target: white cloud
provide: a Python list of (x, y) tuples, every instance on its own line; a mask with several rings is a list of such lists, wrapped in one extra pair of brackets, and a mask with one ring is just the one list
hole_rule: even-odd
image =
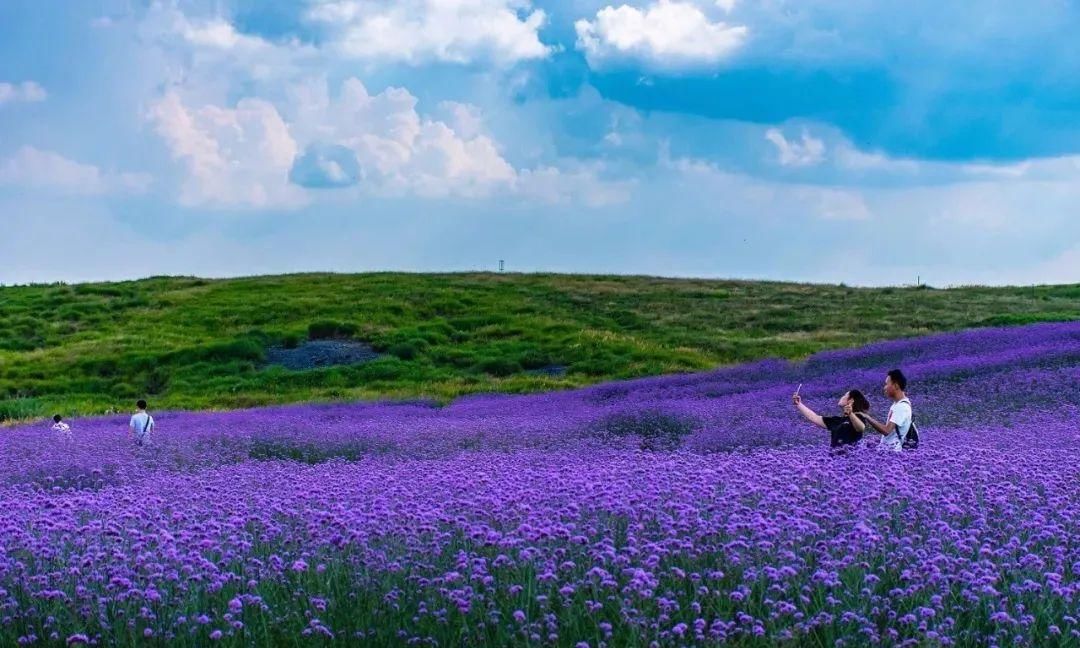
[(475, 106), (453, 102), (440, 102), (438, 112), (446, 115), (445, 121), (417, 112), (417, 98), (403, 88), (389, 88), (373, 96), (357, 78), (345, 81), (337, 97), (330, 97), (325, 80), (307, 84), (293, 92), (297, 115), (294, 130), (302, 141), (332, 142), (352, 149), (359, 163), (368, 190), (394, 195), (413, 194), (428, 197), (455, 196), (478, 198), (499, 195), (538, 200), (550, 204), (574, 203), (598, 207), (625, 201), (630, 183), (605, 181), (599, 177), (599, 165), (541, 165), (532, 169), (516, 169), (503, 157), (495, 140), (487, 134), (480, 110)]
[[(550, 156), (524, 180), (504, 155), (477, 106), (456, 101), (441, 101), (431, 112), (420, 112), (417, 98), (405, 88), (391, 87), (371, 93), (361, 80), (351, 77), (332, 90), (320, 71), (330, 56), (413, 63), (430, 61), (511, 63), (518, 60), (547, 56), (549, 49), (537, 37), (545, 15), (520, 0), (412, 0), (399, 3), (375, 1), (334, 1), (310, 5), (304, 19), (323, 30), (318, 47), (293, 41), (275, 42), (241, 32), (225, 18), (194, 18), (173, 7), (155, 5), (140, 22), (140, 35), (173, 62), (165, 92), (153, 102), (146, 116), (184, 170), (180, 200), (183, 204), (216, 207), (299, 207), (324, 193), (354, 199), (365, 195), (481, 198), (494, 195), (535, 196), (525, 189), (537, 185), (531, 174), (563, 183), (566, 193), (592, 205), (607, 202), (608, 183), (595, 180), (595, 190), (585, 191), (587, 175)], [(242, 85), (250, 98), (236, 102), (237, 88)]]
[(597, 12), (593, 20), (581, 19), (575, 23), (578, 48), (584, 51), (591, 67), (601, 67), (611, 61), (628, 60), (636, 61), (647, 67), (662, 70), (682, 69), (716, 65), (730, 58), (746, 41), (748, 30), (745, 25), (731, 25), (722, 21), (711, 21), (697, 5), (676, 0), (659, 0), (643, 10), (627, 5), (604, 7)]
[(399, 176), (400, 181), (415, 188), (419, 194), (430, 196), (448, 195), (454, 193), (469, 196), (487, 195), (492, 186), (512, 182), (515, 175), (514, 169), (501, 155), (492, 140), (485, 136), (477, 136), (471, 139), (460, 138), (446, 123), (426, 121), (423, 125), (414, 147), (412, 157), (405, 173)]
[(855, 171), (873, 171), (906, 174), (918, 173), (921, 164), (914, 159), (892, 157), (880, 152), (867, 152), (859, 150), (846, 141), (835, 147), (833, 155), (839, 167)]
[(357, 59), (415, 64), (431, 61), (466, 63), (487, 60), (498, 65), (508, 65), (524, 60), (546, 58), (552, 49), (540, 42), (539, 32), (547, 17), (541, 9), (531, 10), (528, 3), (516, 0), (341, 0), (317, 4), (306, 15), (310, 21), (325, 26), (332, 33), (331, 44), (340, 54)]
[(779, 156), (779, 163), (784, 166), (812, 166), (821, 163), (825, 158), (825, 145), (822, 140), (810, 136), (807, 131), (803, 130), (800, 141), (788, 140), (778, 128), (769, 128), (765, 134), (765, 138), (776, 146)]
[(318, 49), (294, 39), (272, 42), (255, 35), (243, 33), (224, 17), (196, 17), (187, 15), (176, 6), (154, 3), (139, 20), (137, 31), (139, 39), (151, 47), (147, 53), (164, 56), (166, 61), (158, 62), (166, 85), (183, 85), (189, 98), (197, 87), (202, 93), (200, 100), (211, 103), (231, 94), (233, 83), (254, 81), (265, 84), (275, 84), (302, 74), (307, 65), (320, 63)]
[(257, 35), (241, 33), (228, 19), (220, 15), (205, 17), (187, 15), (176, 5), (154, 3), (139, 21), (138, 34), (145, 41), (159, 45), (169, 46), (186, 45), (188, 51), (214, 51), (227, 52), (235, 57), (250, 54), (267, 54), (274, 50), (296, 49), (303, 46), (295, 39), (279, 43), (266, 40)]
[(474, 137), (482, 133), (484, 129), (484, 121), (479, 107), (470, 104), (452, 101), (441, 101), (438, 107), (445, 116), (445, 120), (460, 136), (468, 138)]
[[(176, 160), (182, 161), (184, 169), (180, 199), (183, 204), (217, 207), (298, 207), (325, 193), (356, 199), (364, 195), (483, 198), (494, 194), (536, 198), (537, 177), (592, 206), (613, 201), (611, 184), (596, 179), (590, 184), (588, 174), (551, 157), (524, 176), (506, 159), (477, 106), (456, 101), (442, 101), (430, 112), (420, 113), (416, 96), (399, 86), (371, 93), (361, 80), (350, 77), (332, 92), (325, 78), (310, 70), (331, 55), (398, 62), (445, 61), (467, 63), (484, 60), (498, 65), (549, 54), (537, 35), (545, 15), (520, 0), (412, 0), (403, 3), (326, 1), (309, 7), (304, 19), (325, 29), (319, 47), (294, 41), (272, 42), (242, 32), (224, 18), (192, 18), (174, 7), (155, 6), (140, 23), (140, 34), (174, 62), (164, 93), (146, 114)], [(242, 83), (255, 97), (236, 102), (236, 88)]]
[(513, 184), (516, 171), (501, 155), (496, 144), (483, 130), (479, 113), (475, 108), (461, 104), (442, 104), (439, 109), (450, 114), (450, 123), (420, 114), (416, 109), (417, 99), (405, 89), (392, 87), (372, 95), (360, 80), (353, 78), (345, 81), (336, 97), (331, 97), (325, 80), (314, 81), (294, 88), (292, 95), (293, 131), (303, 143), (318, 142), (340, 145), (353, 151), (371, 190), (392, 193), (415, 193), (427, 196), (484, 196), (499, 186)]
[(68, 194), (87, 195), (100, 195), (117, 193), (136, 194), (145, 192), (151, 182), (149, 174), (124, 172), (120, 173), (103, 172), (96, 166), (73, 161), (57, 153), (24, 145), (10, 157), (0, 161), (0, 184), (22, 189), (55, 191)]
[(288, 182), (289, 172), (299, 149), (287, 126), (273, 105), (259, 99), (242, 99), (234, 109), (211, 105), (189, 109), (175, 91), (170, 91), (151, 107), (147, 116), (165, 142), (173, 157), (183, 162), (187, 171), (180, 196), (182, 204), (224, 207), (256, 207), (273, 208), (298, 206), (304, 202), (304, 192)]
[(294, 87), (282, 111), (260, 99), (242, 99), (234, 108), (206, 105), (195, 109), (187, 106), (176, 91), (169, 92), (151, 107), (148, 117), (174, 157), (184, 163), (185, 173), (180, 199), (183, 204), (219, 207), (291, 208), (301, 206), (314, 195), (307, 188), (338, 189), (355, 186), (359, 194), (438, 196), (478, 198), (501, 194), (559, 202), (574, 200), (594, 207), (622, 200), (624, 185), (601, 181), (593, 169), (566, 169), (550, 166), (518, 171), (502, 155), (495, 141), (484, 132), (482, 117), (476, 107), (455, 103), (439, 105), (440, 111), (450, 114), (447, 122), (418, 113), (416, 97), (404, 89), (391, 87), (372, 95), (359, 79), (347, 79), (333, 97), (325, 80), (315, 80)]
[(0, 82), (0, 106), (9, 103), (15, 103), (22, 102), (27, 103), (45, 101), (47, 94), (43, 87), (34, 81), (25, 81), (21, 83)]
[(178, 17), (175, 27), (181, 36), (188, 42), (194, 45), (220, 50), (257, 52), (272, 49), (274, 45), (256, 36), (243, 34), (237, 31), (231, 23), (224, 19), (219, 17), (201, 22), (190, 22), (179, 13)]

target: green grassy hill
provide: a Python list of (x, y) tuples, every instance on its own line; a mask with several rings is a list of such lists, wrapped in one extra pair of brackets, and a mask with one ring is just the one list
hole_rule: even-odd
[[(905, 288), (869, 289), (781, 283), (541, 274), (374, 274), (350, 275), (313, 274), (232, 279), (154, 278), (132, 282), (0, 288), (0, 420), (41, 416), (53, 413), (86, 414), (129, 408), (133, 398), (146, 396), (156, 408), (226, 408), (305, 400), (423, 396), (441, 399), (479, 391), (522, 392), (576, 386), (610, 379), (705, 369), (722, 364), (771, 356), (800, 357), (822, 349), (860, 344), (875, 340), (971, 327), (1080, 318), (1080, 286), (951, 289)], [(327, 336), (345, 336), (368, 342), (386, 356), (364, 365), (298, 371), (265, 366), (266, 348)], [(551, 376), (530, 370), (565, 366), (565, 375)]]

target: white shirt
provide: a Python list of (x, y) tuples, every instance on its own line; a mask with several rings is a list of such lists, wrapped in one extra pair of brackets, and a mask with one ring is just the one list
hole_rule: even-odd
[(132, 416), (130, 421), (129, 426), (134, 432), (136, 434), (141, 436), (148, 433), (154, 429), (154, 420), (149, 414), (144, 411), (138, 412)]
[(52, 426), (52, 430), (68, 436), (71, 434), (69, 425), (61, 421), (56, 423)]
[(896, 425), (895, 430), (881, 439), (880, 447), (884, 449), (899, 452), (910, 428), (912, 420), (912, 408), (909, 400), (905, 398), (893, 404), (890, 408), (888, 417), (885, 423), (886, 427), (890, 422)]

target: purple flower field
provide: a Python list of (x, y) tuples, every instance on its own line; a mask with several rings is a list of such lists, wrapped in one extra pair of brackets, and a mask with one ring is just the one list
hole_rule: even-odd
[[(45, 423), (0, 430), (0, 644), (231, 644), (670, 646), (716, 644), (817, 646), (910, 645), (1079, 645), (1080, 625), (1080, 322), (945, 334), (820, 354), (803, 363), (767, 361), (698, 374), (645, 379), (544, 395), (469, 397), (440, 408), (427, 403), (294, 406), (222, 413), (159, 412), (149, 447), (135, 448), (126, 434), (127, 417), (74, 420), (70, 442), (54, 435)], [(850, 387), (865, 391), (879, 419), (889, 407), (880, 389), (886, 371), (896, 365), (906, 372), (924, 446), (902, 456), (867, 446), (839, 455), (829, 453), (828, 433), (806, 424), (789, 399), (800, 382), (804, 401), (820, 413), (835, 414), (837, 398)]]

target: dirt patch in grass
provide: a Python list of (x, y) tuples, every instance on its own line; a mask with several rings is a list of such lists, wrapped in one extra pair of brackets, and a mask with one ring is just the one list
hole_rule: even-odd
[(564, 365), (550, 364), (537, 368), (524, 370), (524, 374), (531, 375), (557, 377), (565, 376), (567, 372), (567, 367)]
[(383, 357), (369, 345), (363, 342), (343, 340), (313, 340), (301, 344), (295, 348), (271, 347), (267, 352), (267, 366), (278, 366), (297, 371), (314, 369), (332, 366), (361, 364)]

